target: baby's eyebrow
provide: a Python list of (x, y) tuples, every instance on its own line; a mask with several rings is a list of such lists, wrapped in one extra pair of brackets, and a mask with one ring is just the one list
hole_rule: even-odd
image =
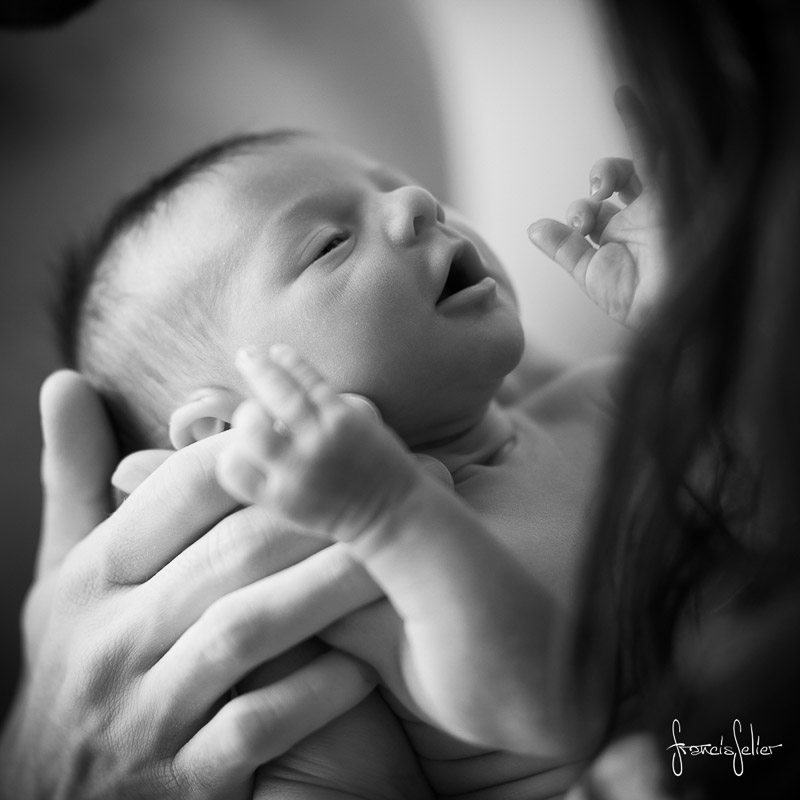
[(296, 220), (304, 217), (311, 217), (319, 210), (322, 200), (319, 196), (312, 193), (300, 196), (278, 209), (277, 208), (276, 219), (281, 225), (290, 220)]

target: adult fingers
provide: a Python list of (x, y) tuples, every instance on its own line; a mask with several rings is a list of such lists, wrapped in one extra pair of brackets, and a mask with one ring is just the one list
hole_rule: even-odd
[(44, 444), (41, 467), (43, 490), (43, 509), (42, 532), (37, 562), (37, 576), (58, 565), (73, 546), (97, 526), (110, 511), (109, 478), (118, 455), (115, 440), (100, 398), (84, 378), (75, 372), (63, 370), (51, 374), (43, 383), (40, 394), (41, 423)]
[(606, 313), (619, 322), (626, 322), (638, 281), (636, 266), (628, 249), (619, 243), (610, 242), (596, 249), (576, 230), (553, 220), (539, 220), (528, 229), (531, 241), (548, 256), (570, 273), (575, 281), (592, 300)]
[(341, 653), (329, 651), (292, 674), (270, 685), (238, 696), (224, 705), (217, 713), (178, 753), (173, 763), (175, 772), (185, 780), (219, 784), (222, 795), (226, 787), (237, 787), (251, 776), (257, 766), (278, 756), (304, 738), (338, 717), (364, 699), (374, 687), (375, 682), (370, 671), (354, 659)]
[(620, 212), (620, 208), (610, 201), (599, 202), (591, 199), (580, 199), (572, 202), (567, 209), (566, 218), (570, 226), (583, 236), (589, 236), (598, 245), (603, 232), (613, 217)]
[(581, 234), (578, 230), (551, 219), (544, 219), (533, 223), (528, 230), (529, 238), (534, 245), (570, 273), (577, 284), (585, 291), (586, 287), (585, 278), (589, 263), (594, 255), (595, 249)]
[(235, 508), (237, 504), (219, 485), (215, 475), (216, 461), (220, 452), (227, 445), (229, 433), (225, 432), (199, 441), (176, 452), (147, 477), (94, 535), (91, 543), (93, 558), (88, 565), (99, 577), (111, 583), (123, 585), (142, 583), (154, 575), (190, 544), (195, 541)]
[[(216, 601), (225, 595), (296, 564), (327, 546), (329, 542), (288, 528), (284, 522), (272, 518), (264, 509), (250, 506), (226, 516), (207, 533), (181, 553), (148, 581), (134, 590), (141, 598), (140, 607), (155, 610), (146, 617), (157, 627), (158, 639), (164, 643), (162, 652), (150, 655), (154, 661)], [(155, 611), (167, 608), (169, 615)]]
[(590, 190), (592, 199), (599, 201), (607, 199), (617, 192), (622, 203), (628, 204), (638, 197), (642, 190), (642, 183), (635, 171), (634, 162), (630, 159), (614, 157), (607, 157), (596, 162), (590, 171)]
[(353, 655), (376, 670), (382, 681), (407, 707), (416, 706), (408, 691), (403, 670), (407, 666), (397, 649), (406, 639), (404, 622), (387, 597), (382, 598), (347, 615), (320, 633), (320, 639), (337, 650)]
[(148, 696), (158, 697), (161, 708), (165, 702), (177, 712), (185, 714), (188, 708), (200, 712), (253, 668), (317, 633), (338, 619), (380, 597), (381, 591), (359, 563), (352, 558), (343, 545), (333, 545), (284, 570), (224, 596), (208, 608), (151, 669), (143, 678), (143, 690)]
[(643, 105), (633, 90), (627, 86), (622, 86), (615, 93), (615, 105), (625, 128), (631, 149), (634, 169), (644, 187), (651, 185), (655, 177), (658, 148), (657, 137)]
[(580, 781), (568, 793), (565, 800), (640, 800), (644, 798), (651, 800), (670, 800), (671, 796), (664, 791), (664, 777), (659, 756), (652, 739), (646, 734), (631, 734), (610, 744), (593, 762)]
[(119, 463), (111, 477), (111, 482), (113, 486), (128, 495), (132, 493), (136, 488), (175, 452), (171, 450), (157, 449), (159, 450), (144, 450), (130, 454)]
[(380, 412), (375, 403), (365, 396), (359, 394), (346, 392), (339, 395), (347, 404), (353, 408), (378, 422), (382, 422), (382, 417)]
[(633, 303), (634, 296), (638, 283), (638, 271), (629, 250), (624, 246), (615, 242), (609, 242), (596, 250), (588, 265), (585, 276), (585, 289), (588, 296), (608, 315), (619, 322), (626, 323)]

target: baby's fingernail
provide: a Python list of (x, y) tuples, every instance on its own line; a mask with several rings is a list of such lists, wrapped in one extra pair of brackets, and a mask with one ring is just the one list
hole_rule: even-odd
[(248, 346), (238, 350), (235, 357), (235, 362), (237, 366), (246, 368), (251, 366), (255, 363), (258, 353), (257, 347), (252, 346)]
[(599, 176), (593, 176), (590, 181), (590, 193), (592, 197), (597, 194), (601, 187), (602, 182)]
[(269, 353), (271, 358), (276, 361), (285, 362), (292, 357), (294, 352), (290, 346), (282, 343), (271, 345)]
[(578, 215), (573, 216), (570, 222), (572, 227), (578, 230), (580, 230), (582, 226), (582, 218)]

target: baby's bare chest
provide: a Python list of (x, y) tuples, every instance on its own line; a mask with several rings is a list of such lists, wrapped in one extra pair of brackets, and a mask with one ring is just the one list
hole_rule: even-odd
[(518, 557), (532, 575), (552, 590), (557, 597), (568, 602), (583, 548), (591, 529), (591, 512), (606, 440), (606, 429), (593, 418), (566, 419), (556, 424), (544, 425), (518, 412), (512, 414), (517, 437), (514, 446), (498, 464), (486, 466), (471, 466), (456, 474), (456, 492), (477, 511), (495, 536)]

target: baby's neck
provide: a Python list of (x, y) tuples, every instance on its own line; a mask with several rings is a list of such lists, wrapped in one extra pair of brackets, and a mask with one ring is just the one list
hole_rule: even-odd
[(485, 464), (496, 460), (514, 439), (513, 426), (501, 407), (493, 400), (478, 418), (469, 422), (460, 430), (441, 439), (433, 439), (412, 448), (414, 452), (429, 455), (441, 461), (452, 474), (462, 467), (471, 464)]

